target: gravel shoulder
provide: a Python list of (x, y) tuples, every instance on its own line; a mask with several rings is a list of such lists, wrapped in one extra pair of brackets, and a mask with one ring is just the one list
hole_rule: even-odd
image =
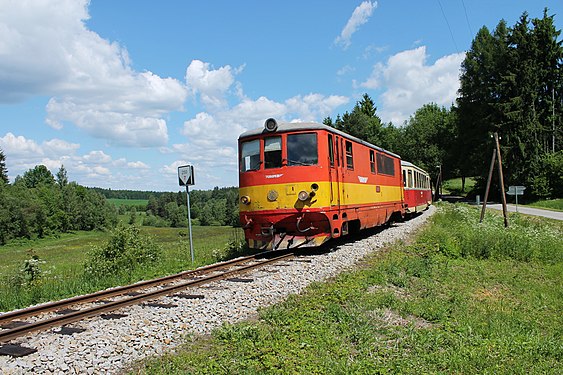
[(73, 325), (87, 330), (71, 335), (56, 334), (59, 328), (17, 340), (23, 346), (38, 349), (36, 353), (20, 358), (0, 356), (1, 374), (113, 374), (119, 372), (135, 361), (151, 356), (173, 351), (175, 347), (181, 344), (187, 335), (209, 334), (212, 330), (225, 322), (234, 323), (256, 316), (258, 308), (274, 304), (284, 300), (291, 294), (298, 294), (312, 282), (323, 281), (352, 268), (367, 255), (397, 240), (405, 239), (418, 228), (437, 210), (433, 205), (419, 216), (403, 223), (398, 223), (372, 236), (336, 247), (333, 251), (319, 255), (307, 256), (307, 261), (288, 261), (242, 277), (255, 279), (250, 283), (220, 281), (198, 288), (191, 289), (185, 293), (206, 295), (204, 299), (186, 299), (172, 296), (159, 299), (158, 303), (178, 305), (172, 308), (158, 308), (141, 305), (133, 306), (114, 312), (128, 315), (122, 319), (106, 320), (96, 317)]

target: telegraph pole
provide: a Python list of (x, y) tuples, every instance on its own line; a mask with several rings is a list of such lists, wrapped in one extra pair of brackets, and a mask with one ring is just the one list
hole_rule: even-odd
[(494, 134), (497, 154), (497, 158), (499, 173), (499, 182), (501, 189), (501, 195), (503, 207), (504, 224), (505, 228), (509, 226), (508, 221), (507, 207), (503, 176), (502, 165), (501, 155), (499, 141), (498, 133), (496, 131)]
[(493, 171), (494, 170), (495, 160), (498, 162), (497, 164), (499, 172), (499, 182), (501, 189), (501, 193), (503, 209), (504, 224), (505, 228), (509, 226), (506, 200), (506, 196), (504, 186), (504, 182), (502, 168), (502, 164), (499, 141), (498, 133), (496, 132), (494, 133), (495, 147), (493, 150), (485, 193), (483, 205), (480, 218), (480, 222), (482, 222), (485, 214), (486, 206), (491, 183)]

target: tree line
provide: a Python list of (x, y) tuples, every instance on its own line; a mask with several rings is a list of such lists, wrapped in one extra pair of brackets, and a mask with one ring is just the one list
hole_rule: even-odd
[(375, 104), (367, 94), (348, 112), (333, 118), (324, 118), (324, 123), (394, 152), (427, 170), (435, 181), (440, 169), (444, 178), (461, 177), (478, 177), (478, 190), (482, 188), (487, 177), (493, 146), (492, 133), (497, 132), (500, 136), (506, 185), (526, 185), (531, 198), (558, 198), (563, 196), (563, 138), (562, 119), (563, 97), (563, 49), (559, 31), (554, 28), (554, 16), (549, 16), (546, 8), (542, 18), (530, 19), (525, 11), (516, 24), (509, 28), (502, 19), (492, 33), (485, 26), (479, 30), (463, 62), (460, 80), (461, 84), (456, 102), (448, 109), (432, 103), (426, 104), (415, 112), (402, 127), (383, 123), (376, 113)]
[[(238, 187), (216, 187), (211, 190), (194, 190), (190, 191), (190, 213), (195, 225), (218, 225), (239, 226), (238, 207)], [(184, 191), (176, 193), (165, 193), (158, 196), (150, 195), (146, 210), (147, 215), (142, 222), (146, 225), (181, 227), (187, 226), (187, 197)]]
[(107, 202), (104, 196), (74, 182), (69, 182), (63, 165), (55, 176), (43, 165), (39, 165), (16, 178), (13, 184), (8, 183), (4, 154), (0, 149), (0, 245), (4, 244), (11, 239), (22, 238), (33, 239), (78, 230), (90, 230), (111, 228), (117, 224), (117, 215), (115, 207)]

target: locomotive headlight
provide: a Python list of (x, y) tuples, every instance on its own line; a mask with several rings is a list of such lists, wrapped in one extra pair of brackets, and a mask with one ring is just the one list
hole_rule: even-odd
[(309, 199), (310, 196), (308, 192), (304, 190), (303, 190), (298, 193), (298, 199), (303, 202)]
[(277, 129), (278, 125), (276, 120), (273, 118), (268, 118), (265, 122), (264, 124), (265, 130), (269, 132), (273, 132)]
[(251, 202), (251, 198), (249, 196), (245, 195), (240, 198), (240, 201), (241, 203), (246, 205), (250, 205)]

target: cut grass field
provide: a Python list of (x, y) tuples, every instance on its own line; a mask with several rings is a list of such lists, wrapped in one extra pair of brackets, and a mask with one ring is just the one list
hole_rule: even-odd
[(563, 199), (553, 199), (551, 200), (547, 200), (539, 201), (527, 204), (525, 205), (538, 208), (551, 210), (558, 211), (563, 211)]
[[(121, 278), (101, 280), (85, 280), (83, 266), (93, 246), (100, 246), (109, 239), (110, 233), (97, 231), (69, 233), (56, 238), (14, 242), (0, 247), (0, 311), (6, 311), (37, 303), (95, 291), (104, 288), (121, 284), (178, 272), (214, 262), (224, 254), (231, 241), (237, 241), (242, 238), (242, 230), (238, 228), (213, 226), (206, 227), (194, 226), (193, 231), (195, 261), (192, 265), (189, 244), (187, 228), (164, 228), (142, 227), (141, 232), (152, 237), (162, 249), (162, 255), (158, 262), (149, 267), (141, 268), (125, 279)], [(41, 277), (30, 287), (15, 287), (16, 278), (29, 276), (29, 272), (22, 271), (25, 261), (30, 259), (34, 253), (40, 260)]]
[(464, 196), (473, 189), (476, 183), (474, 177), (468, 177), (465, 182), (464, 191), (461, 191), (462, 187), (462, 179), (458, 178), (450, 179), (443, 182), (442, 189), (442, 193), (448, 195), (455, 195)]
[(484, 223), (478, 224), (479, 211), (468, 206), (445, 204), (410, 244), (401, 243), (376, 253), (354, 271), (342, 274), (329, 283), (314, 283), (302, 295), (290, 297), (286, 302), (260, 310), (258, 319), (234, 325), (226, 324), (208, 337), (192, 337), (175, 353), (150, 360), (135, 367), (134, 373), (157, 374), (304, 374), (447, 373), (534, 374), (561, 373), (563, 368), (563, 278), (563, 223), (516, 215), (511, 218), (511, 228), (504, 230), (502, 218), (496, 211), (487, 213)]

